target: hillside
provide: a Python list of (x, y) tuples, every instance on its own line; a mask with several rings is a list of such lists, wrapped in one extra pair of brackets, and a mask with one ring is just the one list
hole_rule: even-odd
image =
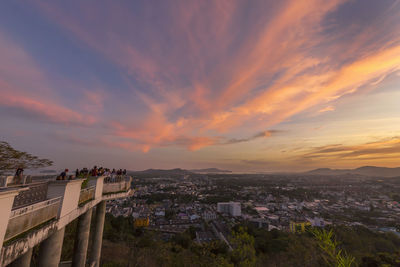
[(367, 176), (382, 177), (393, 177), (400, 176), (400, 167), (394, 168), (383, 167), (369, 166), (365, 166), (354, 169), (339, 169), (321, 168), (309, 171), (307, 174), (326, 175), (333, 175), (354, 174)]

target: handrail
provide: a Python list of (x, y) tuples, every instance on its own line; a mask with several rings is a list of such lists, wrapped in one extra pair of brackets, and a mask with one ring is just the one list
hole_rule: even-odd
[(82, 189), (81, 189), (78, 203), (80, 204), (85, 203), (85, 202), (94, 198), (95, 190), (95, 186), (90, 186), (90, 187)]
[(23, 215), (29, 212), (33, 212), (34, 211), (42, 208), (46, 206), (49, 206), (56, 203), (56, 202), (60, 202), (60, 201), (62, 197), (58, 197), (56, 198), (55, 198), (47, 200), (40, 202), (24, 207), (13, 210), (10, 215), (10, 219), (18, 216)]
[(27, 184), (12, 184), (6, 188), (22, 188), (26, 187), (28, 188), (32, 186), (35, 186), (47, 183), (49, 181), (37, 181), (39, 182), (34, 182)]
[(46, 200), (47, 196), (47, 187), (48, 183), (46, 182), (38, 182), (40, 183), (36, 183), (27, 185), (20, 185), (15, 187), (18, 188), (26, 188), (26, 190), (22, 191), (15, 197), (13, 205), (13, 209), (17, 209), (26, 206)]
[(81, 193), (85, 191), (89, 191), (95, 189), (96, 186), (92, 186), (85, 188), (81, 189), (80, 193), (81, 191)]

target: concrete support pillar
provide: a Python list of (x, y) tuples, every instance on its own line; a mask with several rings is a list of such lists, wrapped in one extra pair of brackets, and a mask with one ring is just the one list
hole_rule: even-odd
[(95, 227), (93, 235), (93, 241), (90, 260), (90, 266), (99, 267), (100, 265), (100, 259), (102, 243), (103, 232), (105, 216), (106, 202), (102, 201), (97, 205), (96, 209), (95, 222)]
[(64, 227), (53, 234), (41, 243), (39, 253), (39, 258), (38, 263), (39, 267), (58, 267), (60, 261), (63, 242), (64, 235), (65, 231), (65, 227)]
[(33, 248), (29, 248), (27, 252), (12, 262), (9, 266), (12, 267), (29, 267), (31, 263), (32, 253), (33, 252)]
[(89, 238), (91, 218), (92, 216), (92, 209), (89, 209), (88, 211), (81, 215), (78, 219), (78, 221), (74, 246), (74, 252), (72, 262), (72, 267), (85, 267)]

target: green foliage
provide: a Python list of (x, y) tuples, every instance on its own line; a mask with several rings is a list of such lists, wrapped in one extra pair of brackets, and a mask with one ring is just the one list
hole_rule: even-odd
[(7, 142), (2, 141), (0, 144), (0, 174), (6, 173), (11, 171), (15, 171), (17, 168), (32, 169), (50, 166), (54, 163), (50, 160), (46, 159), (41, 159), (26, 152), (19, 151), (10, 146)]
[(231, 255), (231, 259), (235, 266), (245, 266), (249, 267), (251, 266), (255, 266), (256, 262), (256, 252), (254, 246), (254, 237), (248, 234), (242, 226), (237, 231), (233, 232), (233, 235), (231, 239), (231, 245), (233, 246), (233, 250)]
[[(131, 218), (116, 217), (106, 214), (104, 229), (102, 255), (102, 266), (183, 266), (197, 266), (201, 267), (216, 266), (276, 266), (342, 266), (400, 266), (400, 239), (392, 234), (376, 233), (362, 227), (351, 227), (339, 226), (314, 233), (310, 232), (296, 234), (275, 230), (269, 231), (245, 224), (239, 224), (234, 227), (231, 240), (233, 251), (229, 251), (225, 242), (217, 241), (205, 244), (197, 244), (194, 239), (196, 229), (191, 228), (167, 241), (163, 241), (162, 234), (141, 228), (135, 229)], [(75, 233), (76, 221), (66, 227), (62, 259), (71, 261)]]
[(137, 233), (136, 231), (140, 231), (142, 230), (137, 230), (134, 228), (134, 224), (132, 218), (128, 217), (126, 218), (121, 216), (119, 217), (114, 217), (110, 214), (106, 214), (106, 216), (103, 234), (104, 238), (114, 242), (125, 241), (132, 241)]
[(82, 182), (81, 187), (81, 189), (84, 189), (88, 187), (89, 178), (87, 178)]
[(176, 214), (174, 210), (172, 209), (168, 209), (166, 210), (165, 211), (165, 218), (166, 220), (170, 220), (174, 218)]
[(329, 266), (344, 267), (348, 267), (352, 266), (355, 260), (353, 256), (347, 254), (343, 250), (338, 248), (338, 243), (334, 237), (334, 234), (332, 229), (328, 231), (322, 229), (322, 230), (317, 228), (313, 228), (310, 230), (318, 242), (319, 246), (322, 250), (324, 252), (323, 256), (326, 262)]

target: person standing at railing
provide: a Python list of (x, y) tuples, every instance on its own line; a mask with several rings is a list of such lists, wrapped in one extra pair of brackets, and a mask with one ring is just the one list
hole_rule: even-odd
[(106, 176), (105, 181), (108, 182), (110, 181), (110, 177), (111, 173), (109, 169), (107, 168), (106, 167), (104, 174), (105, 178)]
[(62, 172), (61, 173), (57, 178), (57, 180), (66, 180), (67, 174), (69, 170), (67, 169), (66, 169)]
[(115, 182), (116, 171), (115, 168), (112, 170), (111, 177), (111, 182)]
[(24, 169), (22, 167), (18, 167), (20, 168), (17, 168), (15, 175), (15, 182), (18, 184), (22, 183), (23, 177), (23, 173)]
[(91, 176), (96, 177), (97, 177), (98, 173), (98, 171), (97, 166), (93, 166), (95, 167), (91, 170)]

